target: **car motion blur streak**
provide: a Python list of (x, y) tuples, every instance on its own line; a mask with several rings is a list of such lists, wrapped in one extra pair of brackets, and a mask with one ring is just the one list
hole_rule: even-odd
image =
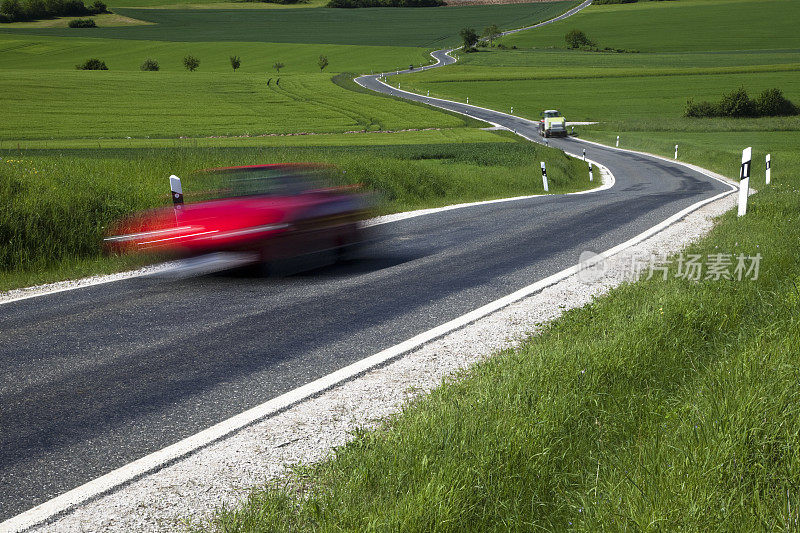
[(277, 164), (209, 169), (198, 172), (187, 185), (197, 187), (201, 201), (143, 212), (129, 217), (116, 224), (104, 242), (112, 253), (157, 252), (180, 258), (188, 258), (221, 252), (248, 252), (257, 260), (268, 264), (279, 260), (339, 250), (358, 244), (362, 239), (361, 221), (371, 214), (369, 198), (352, 186), (324, 186), (324, 180), (336, 171), (330, 166), (308, 164)]

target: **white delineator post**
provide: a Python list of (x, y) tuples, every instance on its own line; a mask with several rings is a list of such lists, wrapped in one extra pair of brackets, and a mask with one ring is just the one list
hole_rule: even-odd
[(616, 147), (619, 147), (619, 138), (620, 140), (619, 134), (616, 138)]
[(427, 92), (426, 96), (430, 97), (428, 96), (430, 96), (430, 92), (428, 89)]
[(469, 97), (466, 97), (466, 103), (469, 104)]
[(183, 198), (182, 187), (180, 179), (174, 175), (169, 176), (170, 183), (171, 195), (175, 209), (180, 209), (183, 204)]
[(748, 147), (742, 151), (742, 160), (740, 172), (739, 192), (738, 203), (738, 216), (742, 216), (746, 214), (749, 189), (749, 183), (752, 152), (752, 147)]
[(674, 159), (677, 160), (678, 158), (678, 146), (676, 143), (675, 148), (675, 152)]
[(589, 170), (589, 177), (591, 183), (593, 180), (593, 171), (592, 164), (590, 163), (588, 164)]
[(542, 178), (544, 190), (545, 192), (549, 192), (548, 181), (546, 171), (545, 162), (541, 162), (541, 166)]
[(509, 113), (513, 114), (513, 105), (511, 108), (511, 112)]
[(586, 159), (586, 150), (584, 147), (583, 152), (583, 160), (585, 163)]
[(766, 184), (770, 184), (771, 180), (771, 154), (767, 154), (766, 157)]

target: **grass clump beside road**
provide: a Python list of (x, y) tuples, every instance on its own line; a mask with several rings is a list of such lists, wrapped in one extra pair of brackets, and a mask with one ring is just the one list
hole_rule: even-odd
[(504, 352), (422, 398), (372, 432), (358, 432), (326, 462), (297, 470), (284, 481), (254, 490), (242, 507), (221, 510), (205, 530), (226, 532), (315, 530), (458, 531), (792, 531), (800, 527), (800, 310), (800, 203), (797, 192), (800, 180), (796, 178), (751, 198), (750, 213), (742, 220), (729, 212), (709, 237), (686, 253), (762, 254), (758, 280), (694, 281), (675, 278), (675, 263), (666, 282), (660, 279), (623, 286), (585, 308), (571, 311), (517, 350)]
[(108, 223), (130, 212), (170, 204), (167, 177), (174, 173), (183, 178), (188, 199), (192, 189), (191, 172), (202, 168), (267, 163), (305, 161), (334, 163), (343, 173), (339, 175), (342, 184), (359, 183), (380, 194), (379, 213), (387, 213), (518, 195), (543, 193), (538, 161), (547, 161), (551, 192), (560, 193), (584, 189), (590, 186), (583, 163), (554, 150), (543, 148), (505, 134), (483, 132), (483, 140), (470, 142), (441, 142), (435, 144), (305, 147), (135, 149), (83, 150), (33, 150), (0, 152), (0, 202), (7, 207), (0, 214), (0, 290), (60, 279), (71, 275), (103, 272), (133, 264), (117, 258), (103, 259), (100, 244)]

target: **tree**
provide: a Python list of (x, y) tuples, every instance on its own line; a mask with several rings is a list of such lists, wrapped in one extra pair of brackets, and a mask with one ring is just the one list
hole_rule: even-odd
[(76, 69), (81, 70), (109, 70), (103, 60), (96, 58), (92, 58), (87, 60), (81, 65), (76, 65)]
[(239, 56), (230, 56), (230, 63), (234, 72), (235, 71), (240, 67), (241, 62)]
[(459, 33), (463, 41), (464, 52), (470, 52), (473, 50), (479, 39), (478, 35), (473, 28), (463, 28)]
[(273, 68), (275, 69), (278, 74), (280, 70), (280, 69), (285, 67), (284, 63), (278, 61), (273, 64)]
[(20, 3), (19, 0), (3, 0), (0, 6), (0, 12), (5, 14), (9, 17), (11, 21), (18, 21), (23, 19), (24, 12)]
[(597, 45), (587, 37), (588, 36), (583, 32), (577, 29), (573, 29), (565, 35), (565, 40), (569, 49), (575, 49), (585, 47), (593, 47)]
[(317, 63), (321, 71), (325, 69), (328, 66), (329, 62), (327, 56), (323, 55), (320, 55)]
[(157, 60), (147, 58), (139, 68), (143, 71), (159, 71), (160, 68)]
[(194, 71), (198, 68), (200, 63), (199, 59), (198, 59), (191, 55), (188, 55), (183, 58), (183, 63), (186, 69), (190, 71)]
[(494, 43), (492, 42), (502, 34), (498, 27), (494, 23), (484, 29), (483, 36), (489, 41), (490, 45)]

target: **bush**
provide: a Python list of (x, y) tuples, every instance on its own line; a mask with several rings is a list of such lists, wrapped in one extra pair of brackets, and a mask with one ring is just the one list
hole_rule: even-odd
[(800, 110), (792, 102), (785, 98), (781, 90), (777, 88), (765, 90), (754, 102), (748, 95), (745, 89), (742, 87), (723, 96), (718, 104), (706, 101), (695, 103), (692, 99), (688, 99), (684, 112), (685, 117), (729, 117), (733, 118), (748, 117), (762, 117), (796, 115)]
[(186, 55), (183, 60), (184, 67), (188, 70), (193, 72), (198, 68), (200, 63), (199, 59), (198, 59), (191, 55)]
[(798, 114), (798, 108), (792, 102), (785, 98), (781, 90), (777, 88), (773, 88), (764, 91), (755, 101), (755, 106), (757, 114), (761, 116), (785, 116)]
[(15, 21), (24, 20), (24, 12), (20, 3), (19, 0), (3, 0), (0, 4), (0, 10), (11, 22)]
[(756, 109), (755, 104), (748, 95), (744, 87), (741, 87), (724, 95), (723, 96), (718, 106), (720, 115), (727, 117), (752, 117), (756, 116)]
[(81, 65), (76, 65), (76, 69), (81, 70), (109, 70), (103, 60), (96, 58), (92, 58), (87, 60)]
[(68, 26), (71, 28), (92, 28), (96, 27), (96, 22), (92, 19), (74, 19), (69, 21)]
[(160, 67), (157, 61), (149, 58), (144, 61), (140, 67), (140, 70), (145, 71), (159, 71)]
[(106, 4), (99, 0), (96, 0), (89, 9), (94, 14), (99, 14), (108, 13)]
[(236, 71), (239, 67), (240, 69), (241, 62), (239, 56), (230, 56), (229, 60), (233, 70)]
[(585, 33), (577, 29), (573, 29), (565, 35), (565, 40), (569, 49), (575, 49), (585, 47), (594, 47), (597, 45), (592, 41), (591, 41)]
[(8, 23), (12, 22), (11, 18), (3, 13), (0, 13), (0, 24), (3, 23)]
[(719, 116), (719, 111), (717, 106), (710, 102), (706, 101), (695, 103), (692, 98), (687, 101), (686, 107), (684, 112), (684, 116), (697, 118), (704, 117), (710, 117)]

